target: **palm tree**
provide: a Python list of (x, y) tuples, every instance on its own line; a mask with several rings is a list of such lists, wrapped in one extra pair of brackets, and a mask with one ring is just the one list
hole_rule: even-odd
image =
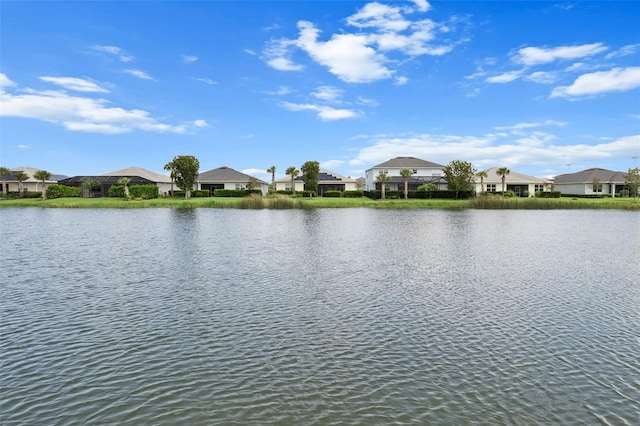
[(510, 169), (506, 167), (501, 167), (496, 170), (497, 175), (501, 176), (502, 186), (502, 192), (503, 198), (505, 195), (506, 175), (510, 174)]
[(6, 177), (11, 174), (11, 170), (8, 168), (4, 167), (0, 167), (0, 174), (2, 181), (2, 190), (3, 198), (7, 198), (7, 184)]
[(400, 175), (403, 177), (404, 181), (404, 198), (408, 200), (408, 184), (409, 178), (412, 174), (413, 176), (413, 171), (409, 169), (404, 169), (400, 171)]
[(487, 172), (485, 171), (481, 171), (477, 173), (476, 172), (476, 176), (480, 178), (481, 188), (481, 193), (484, 193), (485, 191), (484, 182), (484, 178), (487, 178), (488, 176)]
[(13, 173), (13, 177), (19, 182), (19, 192), (22, 196), (23, 192), (23, 182), (28, 179), (29, 179), (29, 176), (25, 173), (21, 171), (20, 171), (16, 173)]
[(171, 161), (164, 165), (164, 170), (166, 170), (170, 172), (171, 183), (170, 190), (170, 196), (173, 197), (174, 188), (175, 174), (175, 165), (173, 161)]
[(274, 192), (275, 190), (275, 179), (276, 165), (272, 166), (266, 170), (267, 173), (271, 173), (272, 178), (272, 182), (271, 187)]
[(391, 177), (386, 173), (382, 172), (377, 176), (376, 180), (381, 183), (381, 199), (385, 201), (385, 188), (387, 183), (391, 181)]
[(287, 167), (286, 174), (287, 175), (291, 176), (291, 186), (292, 194), (295, 194), (295, 178), (299, 175), (300, 171), (294, 166), (292, 166), (288, 168)]
[(42, 183), (42, 199), (46, 201), (46, 186), (45, 181), (51, 178), (51, 173), (47, 171), (43, 170), (39, 170), (34, 174), (34, 178), (41, 181)]
[(123, 185), (126, 199), (129, 199), (130, 197), (128, 184), (132, 181), (131, 180), (129, 177), (122, 177), (118, 179), (118, 183), (119, 185)]

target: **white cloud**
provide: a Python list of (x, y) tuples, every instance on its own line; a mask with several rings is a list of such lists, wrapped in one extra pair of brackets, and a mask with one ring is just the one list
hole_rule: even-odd
[(24, 144), (20, 144), (16, 146), (18, 147), (16, 148), (21, 149), (31, 149), (31, 146)]
[(8, 87), (12, 87), (16, 85), (16, 83), (9, 79), (4, 73), (0, 73), (0, 88)]
[(346, 109), (338, 109), (322, 105), (306, 104), (299, 104), (288, 102), (283, 102), (281, 105), (285, 108), (291, 111), (303, 111), (307, 110), (316, 112), (319, 119), (323, 121), (333, 121), (337, 120), (355, 118), (359, 116), (358, 112)]
[(124, 72), (131, 75), (141, 79), (152, 80), (154, 79), (146, 72), (140, 70), (130, 69), (125, 69)]
[(405, 20), (401, 12), (400, 8), (382, 4), (375, 2), (367, 4), (356, 13), (347, 18), (347, 23), (358, 28), (374, 28), (386, 31), (391, 31), (396, 32), (405, 30), (410, 26), (410, 22)]
[(320, 164), (321, 169), (330, 171), (343, 165), (344, 165), (345, 161), (341, 160), (327, 160), (329, 161), (325, 161)]
[(195, 62), (198, 60), (198, 57), (191, 55), (182, 55), (181, 57), (183, 62), (187, 64)]
[(425, 12), (429, 10), (430, 8), (430, 4), (425, 0), (412, 0), (415, 4), (419, 12)]
[(610, 59), (618, 57), (622, 57), (631, 55), (635, 54), (638, 49), (640, 49), (640, 43), (636, 44), (628, 45), (624, 46), (618, 50), (610, 53), (605, 56), (606, 59)]
[(204, 120), (196, 120), (190, 124), (172, 125), (160, 122), (147, 111), (136, 109), (126, 109), (108, 106), (109, 102), (105, 99), (97, 99), (70, 95), (62, 90), (38, 91), (31, 89), (25, 89), (17, 93), (0, 92), (2, 108), (0, 115), (10, 117), (19, 117), (40, 120), (58, 125), (72, 131), (79, 131), (110, 134), (127, 133), (136, 130), (155, 132), (187, 133), (197, 127), (202, 127)]
[(343, 95), (343, 90), (335, 87), (329, 86), (320, 86), (315, 89), (311, 94), (316, 98), (328, 102), (339, 102)]
[(407, 83), (409, 80), (407, 77), (403, 76), (398, 76), (395, 78), (394, 85), (401, 86), (407, 84)]
[(208, 127), (208, 123), (204, 120), (200, 119), (199, 120), (195, 120), (193, 123), (194, 126), (197, 127), (201, 128), (204, 127)]
[(302, 65), (297, 64), (290, 59), (290, 54), (289, 50), (295, 43), (295, 41), (282, 39), (278, 40), (272, 40), (269, 45), (265, 50), (263, 59), (266, 61), (269, 66), (277, 70), (284, 71), (299, 71), (303, 69)]
[(106, 53), (118, 56), (119, 60), (123, 62), (130, 62), (134, 60), (134, 57), (125, 53), (121, 48), (115, 46), (105, 45), (94, 45), (90, 48), (99, 52)]
[(217, 81), (211, 79), (205, 78), (194, 78), (195, 80), (203, 82), (207, 84), (212, 85), (217, 84)]
[(513, 81), (517, 79), (522, 75), (522, 71), (512, 71), (504, 73), (500, 75), (495, 76), (486, 78), (485, 82), (492, 83), (508, 83)]
[(43, 76), (38, 79), (47, 82), (52, 83), (67, 89), (82, 92), (107, 93), (109, 91), (99, 86), (95, 83), (89, 80), (79, 78), (69, 77), (57, 77)]
[(282, 96), (292, 93), (293, 91), (292, 89), (286, 86), (280, 86), (277, 90), (273, 91), (268, 91), (267, 93), (271, 95), (275, 95)]
[(556, 81), (558, 77), (556, 73), (552, 72), (548, 72), (538, 71), (539, 72), (534, 72), (529, 75), (525, 77), (525, 80), (533, 81), (534, 82), (544, 84), (550, 84)]
[(549, 63), (558, 60), (562, 60), (577, 59), (592, 56), (609, 49), (601, 43), (593, 43), (584, 45), (570, 46), (560, 46), (551, 48), (543, 47), (527, 47), (519, 49), (514, 56), (514, 61), (529, 66)]
[(569, 86), (560, 86), (553, 89), (550, 97), (562, 97), (573, 98), (596, 95), (611, 92), (620, 92), (635, 89), (640, 87), (640, 67), (629, 67), (627, 68), (614, 68), (608, 71), (595, 72), (581, 75)]
[(267, 61), (268, 65), (277, 70), (284, 71), (298, 71), (303, 69), (303, 66), (296, 64), (290, 60), (286, 58), (282, 57), (278, 57)]
[(542, 122), (524, 122), (509, 126), (498, 126), (493, 128), (500, 131), (502, 130), (513, 131), (520, 131), (524, 129), (528, 129), (549, 126), (564, 126), (568, 123), (554, 120), (546, 120)]

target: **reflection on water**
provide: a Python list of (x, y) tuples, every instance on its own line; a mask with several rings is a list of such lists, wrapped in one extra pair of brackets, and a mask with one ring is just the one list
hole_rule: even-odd
[(3, 209), (0, 361), (0, 424), (213, 424), (634, 424), (640, 408), (640, 304), (639, 267), (640, 231), (637, 213), (610, 211), (382, 211), (370, 209), (279, 211), (146, 209), (137, 211), (95, 210)]

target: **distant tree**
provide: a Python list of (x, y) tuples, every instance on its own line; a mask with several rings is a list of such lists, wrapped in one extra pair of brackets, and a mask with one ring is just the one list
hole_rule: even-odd
[(302, 165), (300, 170), (303, 174), (303, 178), (305, 190), (317, 192), (319, 179), (319, 175), (320, 167), (318, 161), (307, 161)]
[(640, 168), (636, 167), (637, 168), (629, 168), (627, 173), (624, 174), (625, 182), (630, 194), (635, 198), (639, 195), (640, 183)]
[(484, 193), (485, 191), (484, 182), (484, 178), (487, 178), (488, 176), (487, 172), (485, 171), (480, 171), (476, 173), (476, 176), (480, 178), (481, 188), (481, 193)]
[(175, 171), (175, 166), (172, 161), (171, 161), (164, 165), (164, 170), (169, 171), (170, 175), (171, 182), (170, 187), (170, 196), (173, 197), (174, 189), (174, 185), (176, 172)]
[(468, 192), (473, 191), (476, 171), (471, 163), (469, 162), (458, 160), (453, 160), (448, 165), (443, 168), (443, 170), (448, 182), (448, 189), (456, 192), (456, 200), (458, 197), (458, 192)]
[(421, 185), (417, 188), (420, 191), (426, 191), (428, 195), (428, 198), (431, 199), (432, 193), (434, 191), (438, 189), (438, 186), (434, 183), (429, 182)]
[(46, 180), (50, 179), (51, 175), (51, 173), (47, 171), (43, 170), (39, 170), (34, 174), (34, 178), (41, 181), (42, 183), (42, 199), (46, 201)]
[(82, 184), (83, 187), (89, 190), (89, 198), (94, 197), (94, 192), (97, 188), (101, 188), (102, 185), (101, 182), (95, 179), (86, 179)]
[(20, 172), (13, 173), (13, 177), (19, 182), (18, 186), (19, 190), (18, 188), (20, 194), (23, 195), (24, 190), (23, 186), (23, 182), (29, 179), (29, 175), (28, 175), (22, 171), (18, 171)]
[(266, 170), (266, 172), (271, 174), (272, 179), (271, 180), (271, 190), (275, 191), (275, 178), (276, 166), (274, 165), (272, 166)]
[(299, 175), (300, 171), (295, 168), (297, 167), (292, 166), (286, 169), (286, 175), (289, 175), (291, 178), (291, 186), (292, 194), (295, 194), (295, 178)]
[(260, 183), (257, 178), (253, 177), (249, 177), (248, 181), (246, 185), (246, 190), (250, 191), (252, 190), (259, 189), (260, 187)]
[(381, 183), (381, 199), (384, 200), (386, 199), (385, 192), (386, 188), (386, 184), (391, 181), (391, 177), (386, 173), (382, 172), (377, 176), (376, 180)]
[(502, 167), (496, 170), (497, 175), (501, 176), (502, 188), (502, 193), (503, 197), (505, 196), (506, 186), (506, 176), (510, 173), (510, 169), (506, 167)]
[(191, 191), (197, 182), (199, 167), (199, 162), (197, 158), (193, 156), (176, 156), (172, 161), (175, 172), (175, 181), (178, 187), (185, 192), (185, 200), (190, 198)]
[(2, 190), (3, 198), (7, 198), (7, 179), (6, 181), (7, 176), (11, 174), (11, 170), (8, 168), (4, 167), (0, 167), (0, 174), (2, 182)]
[(413, 175), (413, 171), (409, 169), (402, 169), (399, 174), (403, 177), (404, 183), (404, 199), (408, 199), (408, 185), (409, 177)]
[(125, 197), (127, 200), (130, 199), (129, 188), (129, 186), (128, 186), (131, 181), (132, 180), (128, 177), (122, 177), (118, 179), (118, 184), (123, 186), (125, 194)]

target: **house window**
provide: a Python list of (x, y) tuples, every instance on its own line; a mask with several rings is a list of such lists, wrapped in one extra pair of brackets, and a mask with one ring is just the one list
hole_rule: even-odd
[(437, 177), (441, 176), (441, 171), (433, 171), (432, 174), (432, 176), (439, 176)]
[(418, 170), (416, 169), (412, 169), (412, 173), (415, 174), (419, 173), (418, 172)]
[(292, 191), (292, 187), (291, 183), (286, 183), (285, 186), (285, 190), (288, 191)]
[(486, 187), (488, 192), (496, 192), (496, 184), (487, 184)]
[(598, 193), (603, 191), (603, 185), (601, 184), (593, 184), (593, 192)]
[(535, 184), (534, 187), (534, 191), (537, 192), (544, 191), (544, 185), (542, 184)]
[(245, 189), (245, 185), (240, 183), (236, 183), (235, 185), (235, 189), (238, 190), (243, 190)]
[(383, 174), (388, 174), (388, 170), (381, 170), (380, 169), (379, 174), (385, 173)]

